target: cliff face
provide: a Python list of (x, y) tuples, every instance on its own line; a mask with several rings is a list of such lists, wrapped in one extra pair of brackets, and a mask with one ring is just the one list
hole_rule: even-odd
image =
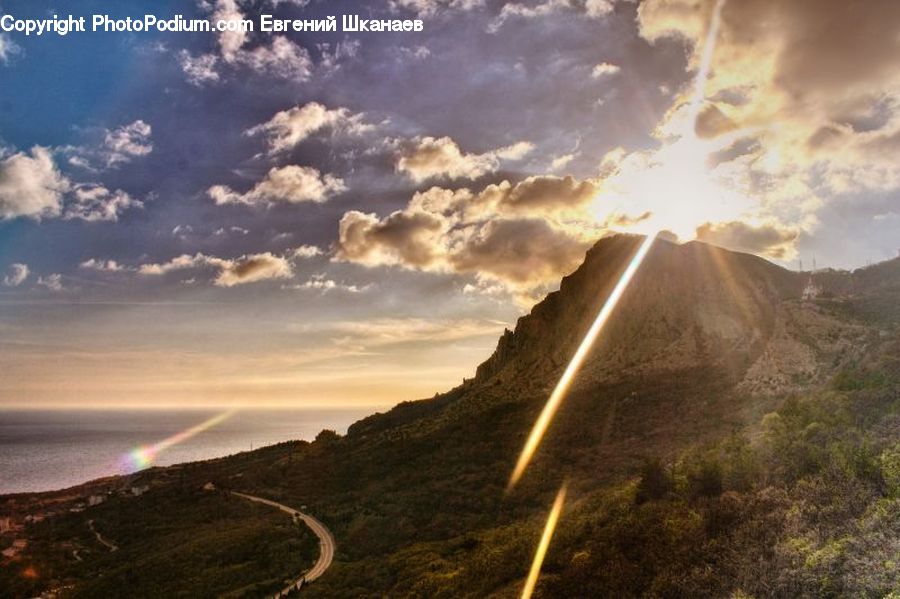
[[(805, 281), (802, 275), (785, 270), (754, 256), (731, 252), (700, 243), (680, 245), (658, 240), (651, 250), (598, 341), (578, 380), (581, 386), (612, 381), (625, 376), (706, 366), (721, 366), (737, 374), (746, 370), (764, 351), (776, 330), (781, 304), (800, 297)], [(601, 240), (588, 253), (582, 267), (562, 281), (560, 289), (535, 306), (531, 313), (519, 320), (514, 332), (504, 332), (493, 355), (478, 368), (476, 382), (513, 381), (524, 375), (549, 374), (567, 363), (639, 246), (641, 237), (617, 236)]]
[[(623, 388), (664, 387), (674, 380), (700, 376), (714, 382), (718, 396), (730, 395), (770, 397), (802, 390), (826, 381), (835, 372), (862, 359), (873, 343), (873, 329), (841, 310), (842, 299), (854, 297), (855, 312), (867, 305), (860, 298), (873, 297), (872, 312), (885, 313), (883, 286), (899, 284), (900, 259), (855, 272), (823, 271), (813, 277), (829, 299), (808, 302), (802, 298), (811, 274), (789, 271), (756, 256), (734, 252), (698, 242), (680, 245), (657, 240), (630, 284), (574, 382), (572, 393), (593, 397), (585, 409), (600, 409)], [(589, 250), (581, 267), (563, 279), (560, 286), (501, 336), (493, 354), (477, 368), (476, 376), (456, 389), (428, 401), (404, 403), (389, 412), (365, 419), (350, 428), (351, 435), (377, 433), (393, 427), (407, 427), (417, 435), (516, 402), (523, 413), (524, 422), (542, 405), (642, 241), (642, 237), (621, 235), (602, 239)], [(704, 407), (688, 406), (701, 412)]]

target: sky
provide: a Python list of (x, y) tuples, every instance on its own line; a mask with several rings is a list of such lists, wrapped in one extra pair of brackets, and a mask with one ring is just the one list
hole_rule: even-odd
[(697, 239), (765, 257), (785, 266), (854, 268), (896, 256), (900, 243), (900, 62), (900, 5), (893, 1), (778, 0), (542, 0), (515, 2), (492, 0), (226, 0), (133, 2), (0, 0), (0, 14), (36, 19), (59, 13), (235, 20), (269, 14), (294, 20), (358, 13), (361, 18), (422, 19), (422, 32), (89, 33), (39, 37), (0, 33), (0, 407), (388, 406), (454, 387), (490, 354), (500, 333), (579, 265), (589, 245), (608, 233), (667, 231), (682, 241)]

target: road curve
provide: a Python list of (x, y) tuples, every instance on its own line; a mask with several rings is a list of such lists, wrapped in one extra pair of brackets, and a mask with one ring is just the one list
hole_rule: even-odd
[[(94, 525), (94, 519), (88, 520), (88, 526), (92, 533), (93, 532), (98, 542), (108, 548), (110, 552), (118, 551), (118, 546), (114, 543), (103, 537), (96, 529)], [(76, 556), (80, 561), (82, 560)]]
[(282, 590), (276, 597), (285, 596), (291, 591), (300, 588), (302, 584), (311, 582), (322, 576), (332, 563), (335, 552), (335, 543), (333, 535), (319, 520), (309, 515), (274, 501), (234, 491), (230, 491), (232, 494), (251, 501), (271, 506), (289, 514), (293, 517), (301, 519), (314, 533), (319, 538), (320, 546), (320, 556), (314, 566), (308, 571)]

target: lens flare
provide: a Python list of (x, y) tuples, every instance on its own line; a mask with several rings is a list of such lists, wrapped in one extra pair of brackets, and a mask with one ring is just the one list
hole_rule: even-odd
[(703, 54), (702, 54), (698, 71), (694, 84), (695, 86), (691, 104), (691, 116), (696, 117), (699, 112), (700, 105), (705, 95), (704, 87), (710, 71), (721, 22), (721, 14), (726, 0), (718, 0), (713, 10), (707, 35), (704, 41)]
[(524, 473), (573, 381), (583, 364), (596, 340), (653, 244), (656, 235), (647, 235), (613, 289), (562, 375), (534, 425), (516, 464), (508, 485), (508, 489), (514, 487)]
[(124, 458), (125, 465), (130, 470), (139, 470), (149, 467), (156, 460), (160, 453), (195, 436), (200, 433), (216, 426), (231, 417), (237, 410), (232, 409), (212, 417), (196, 425), (151, 445), (138, 447), (129, 452)]
[(557, 494), (546, 523), (521, 595), (521, 599), (529, 599), (533, 592), (539, 577), (541, 568), (547, 552), (565, 501), (567, 485), (564, 483)]

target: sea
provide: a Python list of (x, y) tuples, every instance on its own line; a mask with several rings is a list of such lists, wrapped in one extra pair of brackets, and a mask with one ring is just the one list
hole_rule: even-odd
[[(322, 429), (331, 429), (343, 435), (352, 423), (377, 410), (367, 409), (343, 409), (243, 410), (225, 413), (221, 410), (132, 410), (112, 411), (90, 410), (0, 410), (0, 494), (58, 490), (110, 475), (132, 473), (150, 465), (161, 466), (225, 456), (289, 440), (312, 440)], [(154, 448), (149, 452), (139, 452), (140, 448)]]

